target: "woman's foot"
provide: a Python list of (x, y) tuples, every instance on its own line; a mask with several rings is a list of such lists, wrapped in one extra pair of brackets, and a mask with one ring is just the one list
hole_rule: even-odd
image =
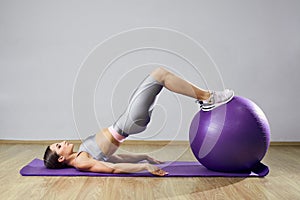
[(234, 91), (232, 90), (227, 89), (223, 91), (212, 91), (210, 97), (206, 100), (197, 100), (196, 102), (200, 104), (200, 108), (204, 111), (209, 111), (220, 106), (229, 102), (234, 96)]

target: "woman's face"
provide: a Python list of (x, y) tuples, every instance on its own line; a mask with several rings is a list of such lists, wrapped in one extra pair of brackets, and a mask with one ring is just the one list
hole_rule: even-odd
[(51, 150), (56, 152), (59, 156), (63, 156), (72, 154), (73, 153), (73, 149), (74, 145), (69, 143), (65, 141), (61, 141), (63, 142), (51, 144), (50, 147)]

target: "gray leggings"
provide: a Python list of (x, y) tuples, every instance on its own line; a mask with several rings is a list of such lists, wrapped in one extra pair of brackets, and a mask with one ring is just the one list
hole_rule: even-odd
[(128, 106), (124, 113), (123, 113), (113, 125), (113, 129), (123, 136), (126, 137), (130, 135), (142, 132), (146, 129), (147, 125), (150, 121), (151, 115), (158, 95), (164, 86), (150, 75), (148, 75), (137, 88), (132, 95)]

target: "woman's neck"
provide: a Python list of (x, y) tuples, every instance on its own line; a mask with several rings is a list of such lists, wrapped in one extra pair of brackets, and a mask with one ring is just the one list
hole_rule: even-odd
[(76, 167), (75, 166), (75, 164), (76, 158), (78, 154), (77, 152), (74, 152), (68, 156), (65, 162), (68, 166)]

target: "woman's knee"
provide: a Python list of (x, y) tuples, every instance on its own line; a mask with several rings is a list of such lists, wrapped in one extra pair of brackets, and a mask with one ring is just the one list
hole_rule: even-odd
[(151, 76), (157, 80), (158, 81), (162, 83), (165, 83), (163, 82), (167, 79), (165, 78), (171, 73), (162, 67), (159, 67), (157, 68), (151, 72)]

